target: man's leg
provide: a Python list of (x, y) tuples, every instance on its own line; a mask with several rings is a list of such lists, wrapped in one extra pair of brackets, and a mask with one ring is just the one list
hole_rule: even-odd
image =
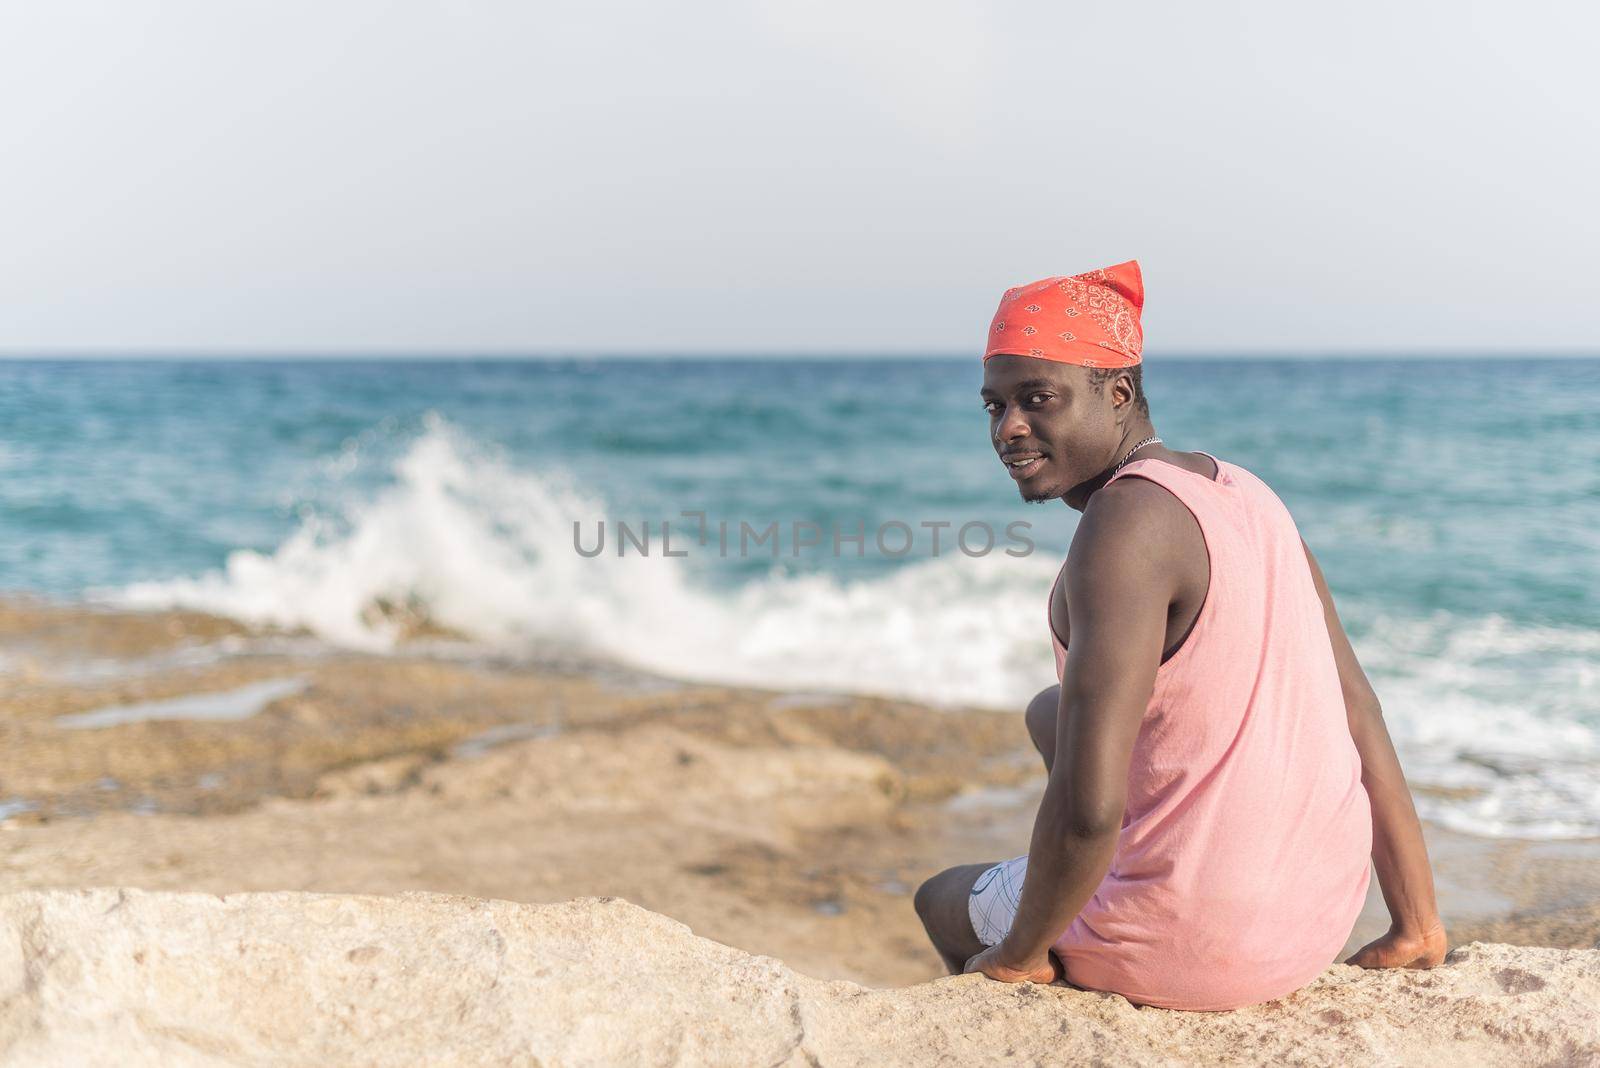
[(951, 974), (961, 974), (968, 960), (986, 948), (973, 929), (969, 911), (969, 898), (974, 884), (995, 862), (962, 865), (948, 869), (932, 877), (920, 886), (914, 898), (915, 907), (929, 937)]
[[(969, 909), (970, 894), (979, 877), (997, 862), (959, 865), (939, 873), (922, 884), (915, 896), (915, 907), (935, 948), (952, 974), (960, 974), (967, 961), (986, 947), (973, 930)], [(1025, 722), (1029, 734), (1044, 760), (1047, 773), (1053, 764), (1056, 742), (1056, 725), (1060, 696), (1060, 685), (1052, 685), (1034, 696), (1025, 713)]]
[(1057, 733), (1057, 723), (1060, 698), (1060, 685), (1048, 686), (1032, 699), (1025, 713), (1025, 721), (1030, 737), (1043, 758), (1047, 773), (1051, 770), (1055, 756)]

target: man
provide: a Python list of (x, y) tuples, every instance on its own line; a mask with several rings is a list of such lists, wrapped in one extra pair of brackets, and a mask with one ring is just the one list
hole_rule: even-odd
[(1389, 931), (1350, 959), (1366, 967), (1432, 967), (1447, 951), (1420, 826), (1376, 698), (1344, 632), (1320, 569), (1278, 496), (1248, 470), (1205, 453), (1172, 451), (1156, 436), (1141, 383), (1143, 281), (1135, 261), (1075, 276), (1051, 278), (1006, 291), (990, 327), (981, 392), (995, 448), (1026, 501), (1060, 499), (1083, 515), (1047, 606), (1059, 682), (1034, 698), (1024, 719), (1049, 775), (1027, 855), (1007, 861), (959, 866), (925, 882), (915, 906), (946, 967), (1009, 982), (1053, 980), (1123, 994), (1135, 1003), (1194, 1010), (1230, 1009), (1287, 995), (1326, 969), (1350, 933), (1369, 884), (1369, 853), (1393, 921)]

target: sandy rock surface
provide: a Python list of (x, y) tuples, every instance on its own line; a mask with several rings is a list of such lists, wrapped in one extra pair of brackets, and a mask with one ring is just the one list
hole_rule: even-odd
[(1368, 972), (1337, 965), (1311, 986), (1280, 1002), (1232, 1013), (1194, 1014), (1135, 1008), (1119, 997), (961, 976), (890, 991), (804, 977), (779, 962), (697, 937), (684, 925), (616, 898), (585, 898), (542, 906), (418, 892), (388, 897), (279, 892), (210, 896), (97, 888), (0, 896), (0, 1065), (437, 1064), (596, 1065), (637, 1064), (802, 1065), (1303, 1063), (1312, 1064), (1600, 1064), (1600, 952), (1469, 944), (1432, 972)]

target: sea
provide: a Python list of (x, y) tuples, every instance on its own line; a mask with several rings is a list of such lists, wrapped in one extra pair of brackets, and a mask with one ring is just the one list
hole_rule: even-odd
[[(1014, 713), (1054, 677), (1044, 604), (1080, 516), (1059, 502), (1025, 503), (989, 448), (976, 359), (659, 358), (0, 361), (0, 593), (137, 609), (190, 608), (312, 633), (328, 643), (382, 655), (419, 630), (453, 633), (498, 656), (599, 658), (670, 677), (823, 693), (869, 693)], [(1476, 835), (1557, 838), (1600, 836), (1600, 359), (1398, 357), (1149, 358), (1143, 373), (1153, 421), (1168, 448), (1205, 451), (1253, 471), (1277, 491), (1318, 556), (1427, 818)]]

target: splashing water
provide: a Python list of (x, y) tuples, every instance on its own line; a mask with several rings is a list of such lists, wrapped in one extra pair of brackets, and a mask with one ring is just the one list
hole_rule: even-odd
[[(847, 583), (832, 575), (772, 573), (722, 594), (695, 583), (682, 559), (614, 552), (584, 558), (573, 547), (573, 523), (581, 523), (588, 546), (607, 511), (600, 502), (577, 491), (568, 475), (517, 471), (495, 452), (475, 446), (443, 419), (430, 418), (423, 434), (395, 464), (393, 484), (339, 516), (311, 515), (276, 552), (234, 551), (222, 570), (193, 579), (131, 584), (116, 596), (123, 604), (144, 608), (191, 607), (278, 627), (303, 627), (331, 641), (371, 652), (393, 649), (419, 615), (429, 624), (499, 648), (596, 654), (673, 677), (763, 686), (885, 693), (940, 704), (1018, 707), (1052, 679), (1053, 661), (1038, 641), (1043, 599), (1055, 566), (1041, 558), (947, 556), (904, 567), (879, 578)], [(1040, 600), (1039, 612), (1016, 611), (1029, 600)], [(407, 606), (408, 612), (375, 610), (375, 606)]]

